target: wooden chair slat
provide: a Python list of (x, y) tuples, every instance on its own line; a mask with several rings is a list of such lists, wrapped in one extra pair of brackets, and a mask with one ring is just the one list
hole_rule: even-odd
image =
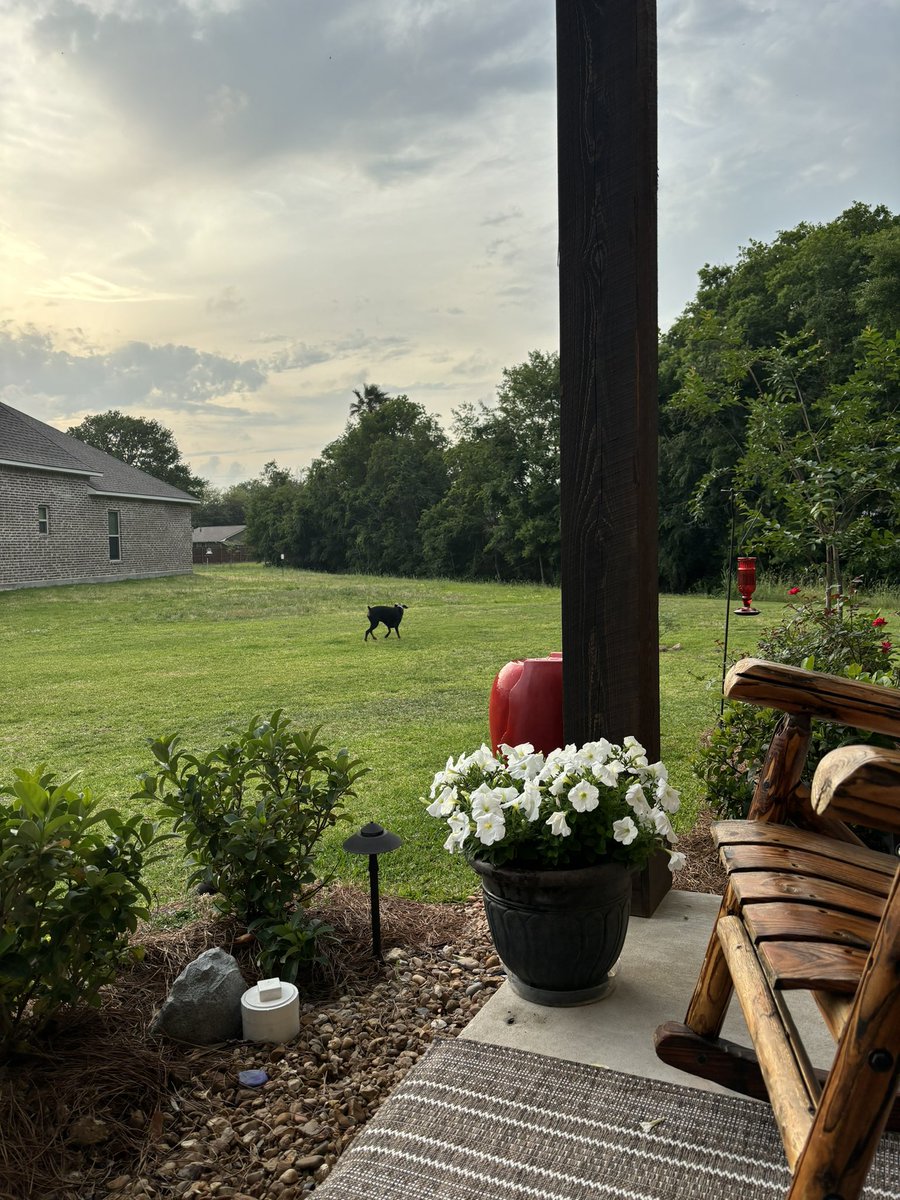
[(877, 895), (814, 877), (764, 871), (748, 871), (733, 873), (729, 878), (735, 894), (741, 904), (788, 900), (797, 903), (808, 903), (841, 910), (878, 920), (883, 909), (884, 899)]
[(857, 948), (805, 941), (761, 941), (757, 947), (757, 953), (772, 987), (779, 990), (820, 990), (852, 995), (858, 986), (868, 956), (866, 952)]
[(808, 877), (821, 878), (865, 892), (874, 894), (883, 900), (889, 892), (891, 877), (880, 872), (873, 872), (855, 865), (834, 860), (824, 860), (821, 856), (797, 849), (775, 846), (754, 845), (750, 846), (725, 846), (720, 848), (720, 860), (729, 875), (745, 871), (762, 870), (796, 876), (801, 879)]
[(771, 1099), (773, 1114), (779, 1127), (791, 1170), (802, 1150), (812, 1124), (818, 1092), (811, 1094), (807, 1082), (807, 1071), (801, 1068), (796, 1052), (800, 1042), (794, 1030), (785, 1027), (782, 1012), (775, 1002), (740, 919), (735, 917), (722, 917), (717, 924), (718, 936), (730, 969), (735, 989), (755, 1048), (757, 1059)]
[(742, 917), (754, 942), (765, 940), (813, 941), (855, 946), (868, 952), (874, 940), (878, 925), (878, 919), (861, 917), (856, 914), (811, 904), (772, 901), (767, 903), (745, 904), (742, 910)]
[(730, 820), (714, 822), (710, 830), (714, 841), (720, 848), (726, 845), (747, 845), (782, 846), (817, 854), (827, 860), (849, 863), (884, 875), (891, 881), (899, 863), (895, 856), (866, 847), (833, 839), (807, 830), (769, 823)]
[(900, 763), (900, 751), (865, 745), (841, 747), (827, 756), (827, 764), (823, 761), (824, 770), (817, 770), (815, 792), (810, 796), (814, 811), (819, 814), (828, 813), (836, 818), (864, 824), (869, 827), (900, 833), (900, 795), (896, 788), (896, 777)]
[(787, 713), (803, 714), (855, 728), (896, 736), (900, 726), (900, 692), (894, 689), (753, 658), (746, 658), (735, 664), (727, 674), (724, 690), (726, 696), (764, 707), (774, 708)]
[(837, 1042), (841, 1037), (853, 1007), (853, 996), (839, 995), (832, 992), (813, 991), (812, 994), (833, 1039)]

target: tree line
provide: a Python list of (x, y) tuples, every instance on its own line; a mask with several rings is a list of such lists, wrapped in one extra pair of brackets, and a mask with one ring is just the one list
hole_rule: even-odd
[[(660, 587), (671, 592), (718, 583), (727, 564), (732, 519), (736, 529), (735, 553), (758, 555), (764, 566), (786, 573), (824, 572), (831, 588), (841, 590), (849, 572), (883, 580), (898, 575), (900, 550), (894, 530), (900, 513), (900, 219), (884, 207), (859, 203), (825, 225), (802, 224), (767, 243), (750, 242), (733, 265), (703, 267), (696, 295), (659, 342)], [(409, 395), (390, 395), (372, 382), (355, 392), (344, 431), (299, 475), (269, 462), (259, 477), (222, 491), (205, 486), (195, 525), (248, 524), (248, 538), (266, 560), (323, 571), (559, 582), (559, 361), (557, 353), (533, 350), (524, 362), (504, 370), (494, 405), (466, 404), (454, 413), (450, 434)]]

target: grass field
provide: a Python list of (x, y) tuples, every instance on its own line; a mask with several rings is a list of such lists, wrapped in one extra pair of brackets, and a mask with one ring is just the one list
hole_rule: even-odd
[[(487, 704), (492, 679), (502, 664), (516, 657), (538, 657), (561, 647), (559, 591), (533, 586), (324, 575), (244, 565), (200, 568), (191, 576), (103, 585), (47, 588), (0, 593), (0, 697), (0, 781), (9, 781), (13, 767), (46, 764), (60, 777), (76, 771), (104, 802), (131, 811), (136, 774), (153, 766), (144, 739), (179, 731), (190, 748), (205, 752), (223, 738), (227, 728), (281, 708), (301, 726), (319, 725), (330, 746), (345, 745), (371, 768), (350, 808), (352, 823), (330, 832), (322, 864), (348, 879), (364, 880), (365, 863), (345, 855), (340, 844), (352, 829), (373, 818), (402, 836), (405, 846), (381, 861), (384, 890), (426, 900), (458, 899), (473, 890), (470, 870), (442, 850), (443, 825), (425, 815), (417, 801), (447, 757), (487, 741)], [(697, 798), (687, 759), (717, 713), (724, 601), (716, 598), (663, 596), (660, 600), (661, 641), (682, 648), (660, 654), (663, 754), (675, 785), (684, 791), (686, 821), (690, 822)], [(401, 627), (402, 638), (363, 643), (366, 604), (396, 601), (410, 605)], [(161, 904), (184, 898), (183, 869), (177, 859), (157, 869), (153, 881)], [(760, 621), (732, 623), (731, 650), (752, 649), (763, 626), (782, 616), (778, 601)]]

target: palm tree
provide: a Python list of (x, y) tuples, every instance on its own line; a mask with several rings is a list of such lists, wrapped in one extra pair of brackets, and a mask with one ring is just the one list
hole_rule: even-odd
[(370, 413), (374, 411), (383, 403), (391, 398), (383, 389), (376, 385), (366, 383), (361, 393), (357, 388), (352, 390), (357, 399), (350, 407), (350, 416), (359, 418), (363, 413)]

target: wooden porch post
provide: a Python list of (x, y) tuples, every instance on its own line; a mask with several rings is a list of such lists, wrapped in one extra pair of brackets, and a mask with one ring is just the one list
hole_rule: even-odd
[[(656, 16), (655, 0), (557, 0), (558, 152), (560, 267), (561, 450), (561, 548), (564, 729), (567, 741), (578, 743), (604, 736), (617, 741), (632, 733), (646, 746), (651, 762), (659, 757), (659, 693), (657, 529)], [(634, 911), (653, 910), (670, 882), (666, 872), (654, 890), (647, 868)]]

